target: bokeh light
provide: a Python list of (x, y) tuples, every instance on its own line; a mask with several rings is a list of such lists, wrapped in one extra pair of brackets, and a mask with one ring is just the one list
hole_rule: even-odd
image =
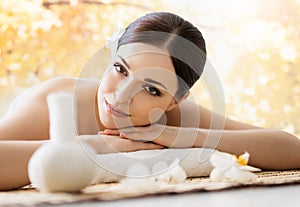
[[(0, 0), (0, 118), (4, 114), (14, 97), (29, 87), (56, 76), (77, 76), (84, 65), (94, 52), (104, 45), (106, 37), (111, 35), (115, 24), (127, 26), (133, 20), (146, 13), (154, 11), (167, 11), (175, 13), (187, 19), (197, 26), (203, 33), (207, 43), (208, 57), (218, 73), (223, 83), (226, 99), (226, 113), (228, 117), (249, 123), (266, 127), (282, 129), (300, 136), (300, 61), (298, 57), (300, 50), (300, 0), (283, 1), (279, 0), (190, 0), (181, 1), (165, 0), (146, 0), (142, 1), (132, 0), (70, 0)], [(209, 98), (201, 84), (196, 84), (192, 91), (197, 96), (197, 101), (205, 106), (210, 107)]]

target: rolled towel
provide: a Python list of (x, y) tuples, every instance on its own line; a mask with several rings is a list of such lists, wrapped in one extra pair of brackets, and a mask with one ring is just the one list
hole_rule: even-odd
[(132, 152), (127, 152), (107, 154), (97, 154), (96, 160), (99, 166), (97, 175), (93, 183), (100, 183), (117, 182), (121, 179), (126, 176), (126, 172), (129, 167), (133, 164), (138, 163), (142, 163), (147, 166), (151, 169), (155, 164), (161, 161), (166, 162), (169, 166), (177, 157), (180, 161), (179, 164), (183, 170), (184, 170), (188, 177), (195, 177), (208, 176), (213, 168), (209, 160), (210, 156), (217, 150), (205, 148), (187, 148), (183, 149), (169, 149), (147, 150), (143, 150)]

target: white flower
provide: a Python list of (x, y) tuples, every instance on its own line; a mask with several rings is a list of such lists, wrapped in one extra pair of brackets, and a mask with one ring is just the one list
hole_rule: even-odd
[(159, 175), (155, 176), (156, 181), (160, 182), (171, 183), (181, 183), (185, 181), (187, 177), (187, 176), (184, 170), (180, 167), (178, 158), (177, 158), (168, 166), (166, 162), (161, 161), (155, 164), (152, 168), (152, 174), (154, 175), (158, 174)]
[(145, 165), (141, 163), (135, 163), (128, 168), (126, 177), (121, 180), (121, 185), (128, 188), (128, 187), (133, 188), (137, 190), (146, 190), (150, 191), (157, 188), (162, 184), (175, 183), (179, 183), (184, 182), (187, 177), (185, 172), (179, 165), (179, 159), (177, 158), (169, 165), (165, 162), (161, 161), (157, 163), (152, 166), (151, 170)]
[(135, 163), (131, 165), (130, 165), (128, 169), (127, 170), (126, 177), (120, 180), (121, 185), (127, 188), (131, 188), (137, 190), (147, 190), (151, 191), (153, 189), (157, 188), (157, 183), (155, 183), (153, 178), (151, 175), (150, 169), (145, 164), (139, 163)]
[(124, 28), (118, 28), (117, 24), (116, 26), (115, 24), (113, 35), (110, 37), (106, 37), (106, 43), (105, 48), (106, 50), (110, 50), (111, 52), (111, 57), (114, 57), (116, 54), (118, 46), (118, 41), (120, 37), (121, 37), (125, 30)]
[(241, 182), (254, 181), (258, 178), (257, 177), (256, 175), (251, 172), (253, 172), (262, 171), (258, 168), (257, 168), (247, 165), (249, 160), (249, 154), (250, 153), (246, 152), (238, 157), (238, 158), (234, 155), (227, 153), (217, 151), (211, 156), (210, 161), (214, 168), (210, 174), (210, 178), (214, 181), (234, 181)]

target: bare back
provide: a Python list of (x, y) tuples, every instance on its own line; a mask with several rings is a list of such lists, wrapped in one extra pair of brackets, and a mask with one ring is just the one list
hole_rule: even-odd
[(0, 122), (0, 140), (42, 140), (49, 139), (49, 114), (46, 99), (47, 95), (53, 92), (63, 91), (68, 92), (75, 92), (77, 98), (78, 120), (78, 134), (95, 134), (99, 130), (96, 123), (94, 111), (95, 105), (94, 101), (96, 92), (99, 82), (97, 81), (85, 79), (59, 78), (54, 78), (39, 85), (34, 88), (25, 96), (18, 100), (13, 111)]

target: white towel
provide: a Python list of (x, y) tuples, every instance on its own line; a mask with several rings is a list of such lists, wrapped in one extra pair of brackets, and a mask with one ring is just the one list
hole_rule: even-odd
[(151, 169), (153, 165), (161, 161), (165, 161), (169, 166), (177, 157), (180, 161), (179, 164), (186, 173), (188, 177), (193, 177), (208, 176), (213, 168), (209, 160), (210, 156), (216, 151), (214, 149), (200, 148), (189, 148), (185, 149), (170, 149), (148, 150), (143, 150), (132, 152), (127, 152), (97, 155), (96, 159), (99, 166), (97, 175), (93, 183), (99, 183), (116, 182), (125, 176), (127, 171), (128, 167), (135, 163), (142, 163), (147, 166)]

